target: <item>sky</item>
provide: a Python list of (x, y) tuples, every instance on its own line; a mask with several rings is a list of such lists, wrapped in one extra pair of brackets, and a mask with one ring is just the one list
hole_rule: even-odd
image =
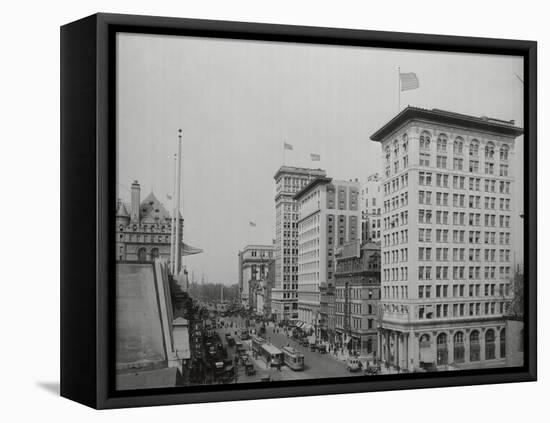
[[(129, 187), (134, 179), (141, 184), (143, 198), (152, 191), (165, 206), (173, 208), (173, 191), (178, 129), (183, 129), (182, 178), (182, 208), (185, 221), (184, 242), (203, 249), (205, 253), (184, 258), (184, 263), (199, 278), (204, 273), (206, 281), (230, 285), (238, 280), (238, 251), (248, 244), (270, 244), (275, 236), (274, 174), (283, 163), (283, 142), (291, 144), (295, 149), (284, 154), (285, 165), (323, 168), (334, 179), (364, 179), (370, 174), (381, 171), (381, 146), (368, 138), (399, 111), (398, 70), (417, 73), (419, 89), (401, 92), (401, 107), (411, 106), (442, 109), (467, 114), (515, 121), (517, 126), (523, 126), (523, 84), (523, 61), (521, 57), (319, 45), (122, 33), (117, 37), (117, 197), (129, 201)], [(516, 139), (515, 151), (516, 187), (514, 196), (516, 215), (513, 222), (517, 246), (516, 257), (521, 263), (523, 239), (519, 214), (523, 213), (523, 140), (522, 136)], [(320, 154), (321, 162), (311, 162), (310, 153)]]

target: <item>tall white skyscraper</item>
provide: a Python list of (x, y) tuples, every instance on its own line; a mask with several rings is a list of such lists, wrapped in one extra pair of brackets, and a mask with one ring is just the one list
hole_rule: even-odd
[(514, 177), (513, 160), (515, 139), (524, 132), (512, 122), (483, 117), (479, 118), (440, 110), (428, 110), (408, 107), (370, 137), (381, 144), (384, 160), (382, 227), (382, 297), (380, 307), (379, 353), (382, 359), (400, 367), (415, 370), (422, 367), (443, 369), (450, 364), (459, 368), (502, 366), (505, 360), (506, 335), (503, 317), (510, 297), (509, 288), (513, 271), (513, 233), (511, 222), (515, 212), (512, 205)]

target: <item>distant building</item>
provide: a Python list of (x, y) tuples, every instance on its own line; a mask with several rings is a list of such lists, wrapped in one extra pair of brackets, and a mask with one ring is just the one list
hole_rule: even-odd
[(381, 213), (383, 197), (381, 189), (381, 177), (377, 172), (367, 177), (366, 181), (361, 184), (361, 203), (362, 225), (362, 243), (373, 242), (380, 242), (381, 226)]
[(316, 336), (328, 340), (329, 316), (329, 306), (334, 287), (334, 273), (335, 269), (334, 250), (348, 242), (360, 240), (360, 234), (361, 214), (359, 206), (359, 194), (360, 186), (357, 181), (336, 181), (326, 177), (319, 177), (312, 181), (293, 197), (299, 204), (298, 237), (298, 320), (315, 329)]
[(359, 241), (354, 241), (344, 245), (336, 254), (335, 290), (336, 340), (338, 345), (350, 351), (355, 351), (363, 355), (375, 356), (377, 351), (378, 323), (378, 307), (380, 296), (380, 243), (369, 243), (360, 245)]
[(239, 263), (239, 292), (241, 305), (246, 308), (255, 308), (255, 301), (256, 297), (254, 293), (257, 281), (266, 280), (268, 272), (268, 266), (274, 255), (274, 245), (247, 245), (238, 253)]
[(512, 121), (470, 116), (436, 109), (430, 110), (407, 107), (370, 137), (381, 144), (384, 164), (382, 226), (382, 289), (379, 349), (383, 360), (391, 365), (415, 371), (419, 368), (471, 368), (505, 365), (506, 330), (503, 317), (509, 298), (512, 261), (513, 235), (512, 229), (514, 180), (513, 158), (515, 138), (524, 133)]
[(298, 222), (299, 216), (298, 203), (292, 197), (313, 179), (327, 175), (325, 170), (294, 167), (290, 166), (282, 166), (274, 176), (276, 187), (275, 201), (276, 219), (275, 260), (275, 284), (273, 288), (271, 305), (272, 313), (277, 321), (298, 321)]
[(254, 299), (252, 302), (255, 313), (266, 318), (271, 318), (271, 295), (274, 282), (275, 264), (274, 259), (270, 259), (268, 265), (267, 276), (254, 282), (252, 288), (251, 288)]
[[(136, 180), (131, 185), (131, 203), (125, 203), (121, 200), (117, 201), (116, 219), (116, 261), (137, 261), (141, 262), (152, 261), (157, 258), (162, 258), (169, 261), (171, 253), (172, 219), (171, 215), (163, 205), (152, 192), (142, 201), (140, 185)], [(180, 214), (178, 221), (180, 228), (181, 255), (189, 255), (199, 253), (203, 251), (183, 243), (183, 218)]]

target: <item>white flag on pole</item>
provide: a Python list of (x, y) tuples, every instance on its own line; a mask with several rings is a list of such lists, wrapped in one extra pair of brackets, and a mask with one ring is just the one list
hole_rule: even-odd
[(419, 81), (417, 77), (416, 73), (411, 72), (409, 73), (399, 73), (401, 84), (401, 91), (404, 91), (411, 90), (419, 88)]

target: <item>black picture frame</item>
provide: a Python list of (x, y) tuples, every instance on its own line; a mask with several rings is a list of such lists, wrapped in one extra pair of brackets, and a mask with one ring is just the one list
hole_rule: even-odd
[[(532, 381), (537, 378), (536, 321), (537, 261), (537, 159), (537, 44), (533, 41), (526, 41), (294, 26), (111, 14), (96, 14), (61, 27), (61, 395), (65, 397), (97, 409), (330, 394)], [(115, 166), (115, 36), (117, 32), (130, 32), (305, 43), (510, 55), (522, 56), (524, 60), (525, 184), (525, 278), (524, 365), (520, 367), (449, 372), (376, 376), (364, 378), (277, 382), (260, 386), (243, 384), (128, 391), (114, 391), (113, 386), (114, 323), (113, 266), (113, 215), (115, 196), (114, 172)]]

